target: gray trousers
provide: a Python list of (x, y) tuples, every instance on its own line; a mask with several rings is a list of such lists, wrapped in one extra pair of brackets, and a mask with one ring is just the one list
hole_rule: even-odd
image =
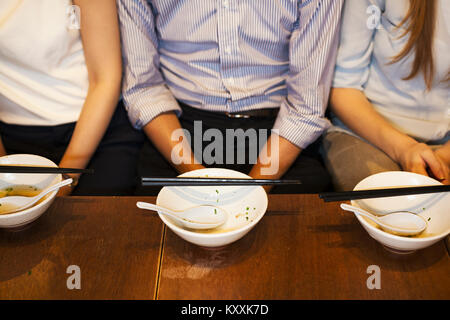
[(322, 145), (322, 153), (325, 165), (331, 176), (335, 190), (340, 191), (345, 191), (352, 190), (358, 182), (371, 175), (382, 172), (389, 171), (397, 171), (401, 170), (400, 166), (385, 153), (381, 150), (371, 144), (349, 134), (342, 132), (333, 131), (325, 134)]
[[(402, 170), (400, 166), (384, 152), (370, 143), (344, 132), (333, 131), (325, 134), (321, 148), (321, 152), (325, 165), (331, 176), (332, 182), (336, 191), (347, 191), (352, 190), (358, 182), (371, 175), (382, 172), (391, 171), (398, 171)], [(441, 145), (430, 145), (433, 150), (443, 146)]]

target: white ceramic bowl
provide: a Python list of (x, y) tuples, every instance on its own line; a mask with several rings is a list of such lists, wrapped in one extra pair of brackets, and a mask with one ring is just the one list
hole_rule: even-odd
[[(44, 213), (53, 202), (58, 190), (55, 190), (46, 196), (42, 201), (31, 207), (25, 210), (10, 214), (6, 214), (0, 215), (0, 228), (11, 228), (20, 227), (32, 222)], [(61, 181), (63, 177), (59, 174), (26, 174), (4, 173), (0, 173), (0, 190), (16, 185), (26, 185), (33, 186), (41, 190)], [(58, 167), (55, 163), (46, 158), (40, 156), (28, 154), (15, 154), (11, 155), (0, 157), (0, 165), (14, 164), (19, 165), (26, 165), (45, 166)]]
[[(183, 228), (180, 224), (166, 216), (159, 213), (161, 220), (176, 234), (187, 241), (200, 246), (209, 247), (218, 247), (226, 245), (238, 240), (247, 234), (261, 219), (264, 215), (266, 211), (268, 203), (268, 198), (264, 189), (260, 186), (190, 186), (186, 187), (164, 187), (159, 193), (157, 199), (157, 204), (164, 207), (174, 210), (182, 210), (203, 204), (209, 204), (217, 206), (226, 210), (228, 214), (228, 218), (224, 225), (214, 229), (214, 233), (204, 233)], [(192, 171), (179, 176), (182, 177), (216, 177), (239, 178), (251, 178), (244, 174), (233, 170), (209, 168)]]
[[(380, 215), (396, 211), (408, 211), (413, 212), (423, 217), (427, 220), (427, 228), (422, 234), (417, 237), (404, 237), (388, 233), (380, 229), (370, 220), (361, 216), (356, 217), (370, 236), (392, 251), (400, 253), (407, 253), (422, 249), (432, 245), (450, 234), (450, 193), (437, 193), (433, 194), (414, 195), (358, 200), (352, 201), (352, 205), (358, 206), (371, 212)], [(383, 187), (420, 186), (431, 185), (440, 185), (440, 182), (429, 177), (413, 173), (400, 171), (394, 171), (390, 172), (384, 172), (367, 177), (356, 185), (354, 190), (359, 190)]]

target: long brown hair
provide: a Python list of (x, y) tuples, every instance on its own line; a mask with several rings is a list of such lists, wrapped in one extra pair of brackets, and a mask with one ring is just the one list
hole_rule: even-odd
[(414, 49), (415, 56), (410, 73), (404, 80), (410, 80), (417, 76), (419, 72), (423, 73), (424, 78), (427, 89), (430, 90), (433, 84), (433, 80), (435, 69), (433, 55), (433, 43), (435, 27), (436, 5), (436, 0), (409, 0), (410, 4), (408, 12), (398, 27), (405, 26), (405, 31), (401, 36), (409, 35), (409, 39), (405, 46), (399, 54), (393, 57), (391, 63), (398, 62), (409, 54)]

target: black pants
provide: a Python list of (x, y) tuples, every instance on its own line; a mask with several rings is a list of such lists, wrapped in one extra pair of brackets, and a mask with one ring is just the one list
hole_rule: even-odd
[[(272, 189), (271, 193), (315, 193), (331, 189), (331, 184), (329, 175), (322, 163), (319, 153), (319, 141), (305, 149), (288, 170), (283, 178), (290, 179), (301, 179), (302, 185), (292, 185), (278, 186)], [(191, 136), (191, 144), (193, 148), (194, 132), (194, 121), (201, 121), (203, 133), (210, 128), (221, 130), (225, 145), (226, 129), (241, 129), (245, 131), (251, 128), (258, 130), (261, 129), (270, 130), (273, 126), (275, 118), (252, 118), (248, 119), (240, 118), (231, 118), (221, 113), (205, 111), (189, 107), (182, 104), (183, 113), (180, 118), (180, 122), (183, 128), (188, 130)], [(176, 177), (177, 173), (170, 164), (156, 149), (151, 142), (147, 139), (142, 150), (139, 162), (139, 175), (149, 177)], [(208, 164), (202, 163), (205, 167), (226, 168), (236, 170), (248, 174), (254, 164), (249, 162), (249, 144), (247, 140), (245, 144), (246, 160), (244, 164), (223, 164)], [(137, 195), (156, 195), (161, 187), (138, 187)], [(211, 142), (207, 141), (202, 143), (202, 151)], [(234, 155), (236, 158), (238, 145), (235, 143)], [(226, 148), (224, 145), (223, 152), (223, 158), (226, 158)]]
[[(140, 150), (145, 139), (142, 132), (134, 129), (129, 122), (126, 111), (120, 101), (107, 130), (87, 167), (94, 169), (94, 174), (86, 174), (82, 175), (73, 193), (75, 195), (133, 195), (139, 180), (137, 174), (137, 162)], [(29, 126), (11, 125), (0, 122), (0, 133), (3, 143), (8, 154), (23, 153), (40, 155), (49, 159), (58, 165), (70, 141), (76, 123), (65, 124), (56, 126)]]

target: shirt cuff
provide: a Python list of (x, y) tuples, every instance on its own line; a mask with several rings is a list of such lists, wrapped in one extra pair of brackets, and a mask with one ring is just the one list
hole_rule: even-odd
[(351, 69), (347, 69), (336, 66), (331, 86), (334, 88), (352, 88), (357, 89), (364, 92), (364, 87), (367, 82), (369, 75), (369, 68)]
[(299, 113), (298, 111), (292, 108), (284, 106), (281, 106), (279, 113), (273, 127), (273, 129), (277, 130), (277, 134), (302, 149), (304, 149), (318, 139), (323, 133), (323, 132), (329, 128), (331, 124), (327, 118), (314, 115), (307, 115)]
[(173, 111), (178, 117), (181, 115), (182, 111), (177, 101), (167, 89), (157, 93), (155, 92), (154, 88), (140, 90), (132, 94), (124, 94), (124, 104), (127, 110), (129, 118), (134, 128), (141, 129), (160, 114)]

